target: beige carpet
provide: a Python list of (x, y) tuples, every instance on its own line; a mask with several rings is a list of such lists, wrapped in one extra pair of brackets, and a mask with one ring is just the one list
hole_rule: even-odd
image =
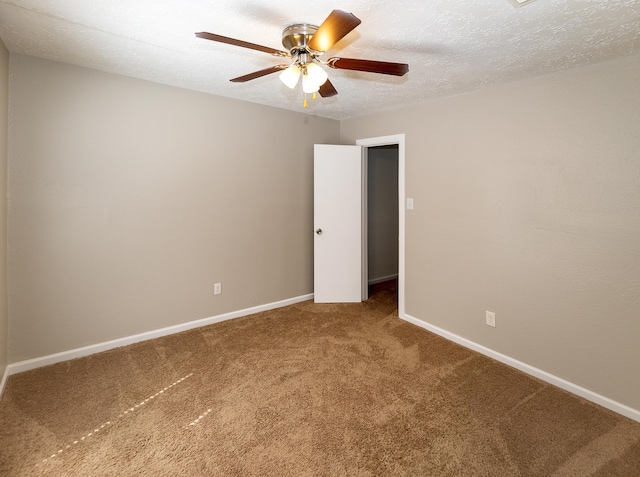
[(308, 302), (126, 347), (12, 376), (0, 405), (0, 475), (111, 476), (393, 476), (640, 476), (640, 424), (604, 409), (397, 319), (394, 283), (375, 286), (370, 300), (361, 304), (319, 305)]

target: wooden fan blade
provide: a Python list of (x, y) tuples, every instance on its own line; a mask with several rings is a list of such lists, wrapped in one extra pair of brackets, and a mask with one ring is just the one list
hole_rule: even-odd
[(378, 61), (346, 58), (339, 58), (336, 57), (328, 59), (327, 63), (331, 68), (369, 72), (390, 75), (402, 76), (408, 72), (409, 68), (408, 64)]
[(271, 67), (241, 76), (230, 80), (232, 82), (238, 82), (240, 83), (249, 81), (254, 79), (286, 69), (289, 65), (276, 65)]
[(320, 86), (318, 93), (319, 93), (321, 97), (326, 98), (337, 95), (338, 93), (337, 91), (330, 81), (328, 78), (324, 84)]
[(207, 32), (195, 32), (196, 37), (209, 40), (228, 44), (241, 47), (260, 51), (271, 54), (275, 56), (281, 56), (290, 57), (289, 53), (284, 51), (271, 48), (256, 44), (219, 35)]
[(326, 52), (336, 43), (360, 24), (361, 20), (356, 17), (352, 14), (339, 10), (333, 10), (321, 25), (311, 39), (308, 45), (310, 49), (320, 52)]

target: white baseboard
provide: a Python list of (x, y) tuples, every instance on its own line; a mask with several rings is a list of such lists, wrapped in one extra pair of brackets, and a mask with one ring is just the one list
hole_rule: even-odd
[(8, 365), (4, 370), (2, 378), (0, 382), (0, 399), (1, 401), (2, 397), (6, 383), (8, 379), (9, 375), (9, 370)]
[(8, 365), (0, 387), (0, 398), (5, 384), (8, 376), (41, 367), (65, 361), (90, 355), (135, 343), (165, 336), (245, 316), (286, 306), (313, 299), (313, 293), (272, 303), (227, 313), (147, 332), (93, 345), (14, 363)]
[(371, 279), (368, 280), (368, 284), (370, 285), (379, 283), (387, 281), (398, 278), (398, 274), (394, 274), (388, 276)]
[(631, 419), (640, 422), (640, 410), (635, 409), (613, 400), (539, 369), (483, 346), (460, 336), (418, 319), (405, 313), (401, 318), (409, 322), (443, 337), (449, 340), (501, 362), (558, 387)]

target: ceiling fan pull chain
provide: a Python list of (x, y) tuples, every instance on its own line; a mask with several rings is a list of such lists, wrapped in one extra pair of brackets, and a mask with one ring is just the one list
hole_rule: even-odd
[(307, 100), (306, 93), (304, 93), (304, 97), (303, 106), (305, 108), (309, 107), (308, 106)]

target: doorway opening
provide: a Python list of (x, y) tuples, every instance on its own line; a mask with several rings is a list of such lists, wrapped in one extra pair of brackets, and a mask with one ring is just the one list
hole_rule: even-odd
[(367, 159), (367, 222), (368, 282), (369, 286), (388, 281), (397, 280), (398, 274), (398, 226), (399, 222), (398, 199), (398, 144), (378, 146), (368, 148)]
[(405, 134), (357, 140), (356, 144), (362, 146), (364, 150), (363, 187), (366, 200), (363, 200), (363, 265), (362, 283), (366, 290), (362, 297), (367, 298), (369, 286), (397, 278), (397, 294), (398, 316), (404, 317), (405, 223), (404, 201), (405, 191)]

